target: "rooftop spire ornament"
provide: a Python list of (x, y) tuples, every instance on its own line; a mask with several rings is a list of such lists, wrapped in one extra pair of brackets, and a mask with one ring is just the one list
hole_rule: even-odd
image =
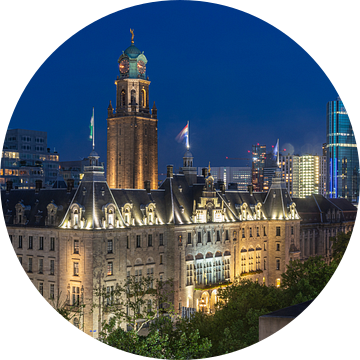
[(130, 32), (132, 35), (131, 40), (132, 46), (134, 43), (134, 29), (131, 29), (130, 27)]

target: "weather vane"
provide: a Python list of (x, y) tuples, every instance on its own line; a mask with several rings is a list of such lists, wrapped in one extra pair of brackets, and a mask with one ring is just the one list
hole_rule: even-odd
[(130, 27), (130, 32), (132, 35), (131, 39), (131, 43), (134, 44), (134, 29), (131, 29)]

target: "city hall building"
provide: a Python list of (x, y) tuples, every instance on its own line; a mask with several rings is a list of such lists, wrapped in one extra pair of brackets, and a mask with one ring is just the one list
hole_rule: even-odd
[[(72, 322), (88, 334), (97, 334), (106, 315), (98, 308), (91, 312), (91, 305), (100, 301), (94, 294), (94, 288), (112, 289), (130, 276), (140, 277), (147, 276), (163, 281), (173, 279), (174, 286), (173, 302), (180, 315), (184, 308), (199, 311), (214, 312), (219, 287), (231, 284), (235, 278), (249, 279), (267, 285), (280, 286), (282, 274), (291, 260), (302, 259), (318, 254), (331, 258), (330, 237), (339, 232), (352, 230), (356, 215), (356, 208), (344, 199), (325, 199), (321, 194), (305, 199), (292, 199), (278, 170), (267, 192), (255, 192), (250, 185), (247, 191), (227, 190), (222, 180), (215, 182), (210, 167), (198, 175), (192, 154), (186, 150), (180, 174), (174, 174), (172, 165), (167, 166), (167, 177), (159, 187), (152, 185), (157, 183), (157, 108), (149, 110), (148, 89), (149, 81), (144, 78), (146, 59), (133, 44), (119, 58), (121, 76), (117, 81), (117, 109), (108, 108), (108, 128), (115, 127), (108, 139), (108, 166), (107, 179), (97, 153), (93, 150), (88, 158), (90, 163), (84, 167), (84, 175), (78, 187), (68, 180), (67, 187), (44, 189), (41, 180), (37, 180), (35, 189), (14, 189), (10, 180), (1, 194), (2, 207), (9, 236), (17, 256), (33, 284), (50, 303), (58, 297), (68, 305), (85, 304), (82, 316), (73, 318)], [(130, 148), (123, 149), (121, 140), (129, 131), (131, 140)], [(156, 142), (156, 146), (150, 146), (149, 137)], [(138, 81), (129, 81), (134, 75)]]

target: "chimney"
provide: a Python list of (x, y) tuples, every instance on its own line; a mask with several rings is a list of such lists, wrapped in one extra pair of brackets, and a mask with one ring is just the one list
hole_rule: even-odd
[(72, 190), (74, 186), (74, 179), (67, 179), (67, 191), (69, 194)]
[(202, 168), (202, 174), (204, 177), (205, 179), (207, 177), (208, 173), (208, 168)]
[(42, 180), (35, 180), (35, 193), (39, 193), (39, 192), (42, 187)]
[(173, 165), (167, 165), (167, 178), (173, 178)]
[(13, 182), (11, 180), (7, 180), (9, 181), (6, 181), (6, 193), (9, 193), (10, 191), (13, 187)]
[(149, 195), (150, 193), (150, 184), (151, 184), (150, 180), (145, 180), (144, 183), (144, 188)]
[(248, 185), (248, 191), (251, 197), (253, 194), (253, 185)]

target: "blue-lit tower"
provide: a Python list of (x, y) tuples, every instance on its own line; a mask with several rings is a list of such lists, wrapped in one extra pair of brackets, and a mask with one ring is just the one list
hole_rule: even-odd
[(346, 110), (340, 98), (336, 100), (328, 102), (327, 107), (327, 173), (328, 177), (327, 182), (327, 189), (326, 193), (329, 198), (345, 198), (353, 202), (358, 202), (359, 190), (359, 162), (356, 142), (353, 130)]

